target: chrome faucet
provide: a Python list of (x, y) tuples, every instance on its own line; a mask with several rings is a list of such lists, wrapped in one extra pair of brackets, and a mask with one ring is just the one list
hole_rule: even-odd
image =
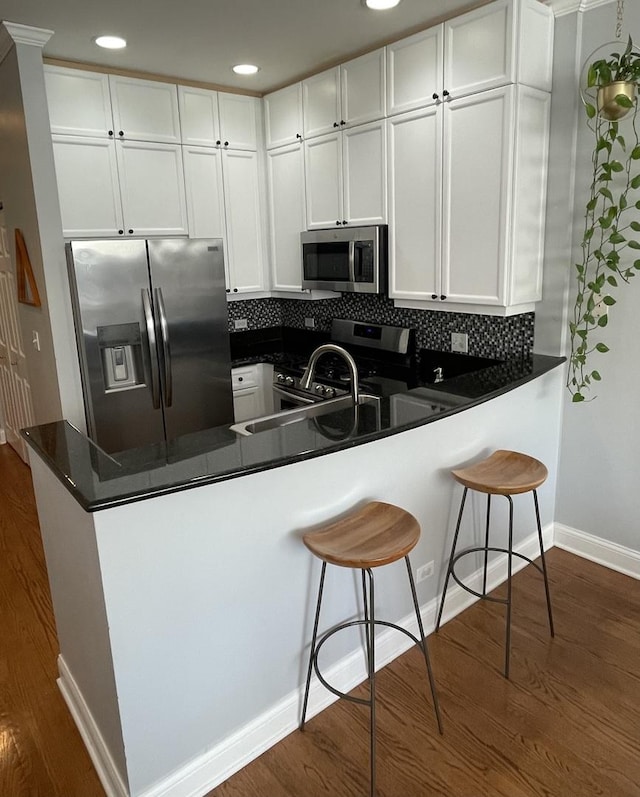
[(331, 352), (342, 357), (349, 368), (351, 385), (351, 393), (354, 405), (357, 406), (359, 402), (358, 371), (356, 363), (350, 353), (340, 346), (330, 343), (319, 346), (314, 350), (310, 358), (307, 366), (300, 380), (300, 387), (308, 390), (313, 382), (313, 378), (317, 361), (324, 353)]

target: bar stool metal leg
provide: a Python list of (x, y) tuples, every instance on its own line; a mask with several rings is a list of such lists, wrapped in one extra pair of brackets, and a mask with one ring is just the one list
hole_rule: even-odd
[(533, 489), (533, 494), (536, 517), (542, 567), (545, 589), (547, 603), (550, 632), (551, 636), (555, 637), (550, 594), (545, 557), (543, 542), (542, 532), (537, 494), (537, 490)]
[(512, 553), (513, 547), (513, 502), (511, 496), (507, 495), (506, 497), (509, 503), (509, 517), (508, 548), (507, 552), (508, 558), (508, 575), (507, 598), (506, 638), (505, 663), (505, 678), (509, 679), (510, 653), (511, 623), (512, 587), (512, 571), (513, 557)]
[(303, 703), (302, 716), (300, 726), (300, 730), (304, 730), (311, 678), (315, 653), (316, 648), (317, 636), (324, 584), (326, 569), (326, 562), (323, 562), (321, 572), (313, 632), (310, 651), (309, 660), (304, 699)]
[(405, 559), (411, 591), (414, 608), (418, 625), (420, 644), (425, 660), (437, 722), (439, 733), (443, 734), (439, 704), (432, 670), (421, 617), (417, 597), (409, 556), (407, 555)]
[(369, 656), (369, 668), (370, 708), (370, 796), (374, 797), (376, 784), (376, 712), (375, 707), (376, 685), (375, 658), (375, 630), (374, 601), (374, 579), (371, 569), (366, 569), (366, 573), (368, 577), (369, 609), (369, 620), (367, 629)]
[(366, 582), (366, 571), (361, 569), (363, 602), (365, 636), (365, 644), (367, 667), (367, 672), (369, 672), (370, 665), (369, 665), (371, 653), (369, 633), (368, 631), (369, 617), (369, 612)]
[(439, 629), (447, 590), (453, 567), (453, 563), (463, 512), (468, 491), (468, 489), (465, 485), (462, 497), (455, 531), (443, 590), (435, 628), (436, 633)]
[(484, 561), (483, 578), (483, 585), (482, 594), (486, 595), (487, 579), (488, 553), (490, 520), (491, 502), (491, 495), (490, 492), (487, 496), (487, 511), (486, 516), (485, 539)]

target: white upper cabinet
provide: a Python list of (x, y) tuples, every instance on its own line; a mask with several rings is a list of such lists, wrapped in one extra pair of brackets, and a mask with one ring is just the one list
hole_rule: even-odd
[(390, 295), (397, 300), (427, 302), (432, 309), (463, 311), (472, 306), (477, 311), (503, 315), (531, 310), (540, 297), (545, 218), (550, 94), (525, 86), (512, 85), (478, 93), (389, 119)]
[(303, 148), (301, 143), (295, 143), (270, 150), (267, 155), (270, 217), (270, 233), (272, 276), (272, 286), (275, 290), (299, 293), (302, 291), (301, 276), (301, 257), (300, 234), (306, 227), (305, 210), (305, 193)]
[(307, 228), (312, 229), (346, 225), (357, 225), (386, 223), (387, 212), (386, 199), (386, 141), (385, 124), (383, 120), (336, 132), (305, 141), (305, 165), (307, 208)]
[(304, 134), (306, 139), (327, 133), (333, 130), (356, 125), (383, 118), (385, 114), (385, 52), (383, 48), (302, 81)]
[(180, 144), (181, 139), (177, 92), (177, 85), (153, 81), (136, 79), (110, 74), (109, 79), (114, 125), (115, 137), (122, 139)]
[(258, 130), (261, 123), (261, 115), (259, 114), (260, 100), (254, 97), (223, 92), (218, 92), (218, 103), (220, 119), (220, 134), (223, 147), (232, 149), (254, 151), (258, 150)]
[(265, 96), (263, 101), (265, 124), (265, 141), (267, 150), (301, 141), (303, 131), (302, 108), (302, 83), (297, 83)]
[(45, 65), (44, 72), (48, 107), (52, 134), (57, 134), (100, 137), (105, 138), (114, 136), (114, 127), (112, 115), (108, 75), (49, 65)]
[(387, 112), (389, 116), (429, 105), (435, 103), (443, 85), (443, 71), (444, 65), (443, 44), (444, 40), (443, 27), (441, 25), (387, 46)]
[(259, 108), (260, 102), (257, 98), (183, 86), (178, 86), (178, 93), (183, 143), (188, 145), (226, 148), (253, 151), (257, 150), (259, 141), (258, 128), (260, 120)]
[(186, 192), (186, 198), (190, 237), (199, 238), (224, 238), (226, 235), (224, 219), (224, 197), (222, 173), (222, 152), (219, 148), (189, 146), (183, 145), (183, 156)]
[(388, 116), (513, 83), (520, 83), (547, 91), (551, 90), (553, 35), (553, 12), (537, 0), (497, 0), (421, 33), (387, 46), (387, 108)]

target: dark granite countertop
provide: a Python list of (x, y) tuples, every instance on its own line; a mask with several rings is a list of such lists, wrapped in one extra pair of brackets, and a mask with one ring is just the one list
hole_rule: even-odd
[[(566, 358), (532, 354), (526, 359), (509, 360), (473, 373), (456, 377), (436, 385), (428, 384), (360, 406), (356, 415), (351, 408), (248, 436), (240, 436), (227, 426), (181, 437), (166, 444), (158, 444), (111, 456), (106, 454), (67, 421), (61, 421), (26, 429), (22, 433), (32, 449), (39, 455), (86, 511), (95, 511), (285, 465), (365, 443), (433, 422), (505, 393), (559, 366)], [(272, 350), (267, 359), (263, 353), (253, 352), (254, 362), (263, 362), (275, 356)]]

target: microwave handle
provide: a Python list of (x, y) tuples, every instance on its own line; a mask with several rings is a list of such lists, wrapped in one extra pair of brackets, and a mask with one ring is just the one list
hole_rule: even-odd
[(355, 283), (355, 241), (351, 240), (349, 242), (349, 280), (352, 284)]

